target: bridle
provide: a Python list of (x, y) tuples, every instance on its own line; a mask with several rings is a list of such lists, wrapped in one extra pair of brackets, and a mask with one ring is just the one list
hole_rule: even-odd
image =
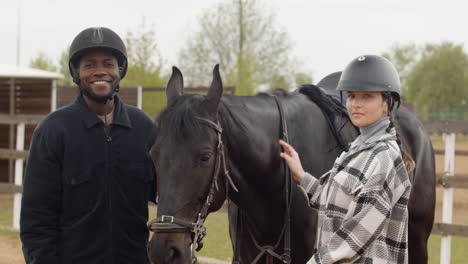
[[(277, 240), (273, 245), (261, 245), (250, 230), (247, 231), (254, 245), (259, 251), (257, 255), (254, 259), (251, 264), (257, 264), (263, 255), (267, 259), (266, 263), (272, 263), (274, 257), (275, 258), (286, 264), (291, 263), (291, 225), (290, 221), (291, 219), (290, 214), (292, 199), (292, 179), (290, 170), (285, 160), (283, 160), (283, 166), (285, 178), (285, 208), (284, 223)], [(280, 135), (281, 139), (289, 143), (288, 135), (288, 131), (282, 104), (276, 95), (273, 95), (279, 112), (281, 130)], [(241, 263), (239, 259), (240, 257), (240, 237), (239, 233), (242, 216), (239, 208), (237, 222), (235, 253), (234, 255), (233, 264), (237, 264)], [(279, 254), (275, 252), (281, 241), (283, 238), (283, 253)]]
[[(202, 241), (206, 234), (206, 227), (203, 225), (207, 217), (209, 208), (213, 202), (215, 191), (219, 191), (219, 187), (217, 182), (219, 173), (222, 165), (224, 171), (226, 190), (226, 196), (227, 198), (229, 185), (237, 192), (239, 192), (233, 181), (227, 168), (223, 142), (222, 139), (222, 129), (218, 121), (214, 122), (206, 118), (196, 117), (199, 122), (215, 130), (217, 134), (217, 142), (218, 140), (215, 168), (210, 188), (204, 203), (195, 222), (190, 222), (177, 218), (173, 216), (163, 215), (154, 219), (148, 223), (149, 230), (156, 233), (192, 233), (191, 256), (191, 263), (198, 263), (194, 252), (201, 250), (203, 246)], [(286, 264), (291, 263), (291, 236), (290, 213), (292, 198), (292, 179), (290, 170), (285, 161), (283, 159), (283, 164), (285, 179), (285, 199), (286, 203), (284, 224), (281, 232), (274, 246), (268, 245), (264, 246), (260, 246), (253, 234), (249, 232), (251, 238), (259, 252), (251, 264), (257, 263), (263, 255), (274, 257)], [(288, 135), (284, 112), (281, 103), (277, 97), (273, 96), (277, 105), (280, 114), (281, 138), (288, 143)], [(284, 244), (283, 253), (280, 255), (274, 251), (280, 243), (281, 239), (284, 239)], [(237, 252), (240, 248), (239, 241), (237, 238), (235, 248)], [(233, 259), (233, 263), (240, 263), (237, 259)], [(234, 258), (239, 257), (239, 254), (235, 254)]]
[(218, 180), (218, 176), (222, 165), (224, 171), (226, 190), (226, 196), (227, 198), (229, 185), (231, 186), (234, 191), (238, 192), (238, 189), (234, 183), (227, 168), (223, 142), (222, 141), (222, 129), (219, 122), (214, 122), (206, 118), (196, 117), (197, 120), (202, 124), (214, 129), (217, 134), (217, 149), (214, 172), (209, 191), (206, 197), (205, 202), (197, 215), (197, 220), (194, 222), (189, 222), (170, 215), (163, 215), (152, 220), (148, 224), (148, 229), (153, 232), (158, 233), (189, 233), (192, 235), (191, 254), (191, 263), (198, 263), (194, 253), (202, 249), (204, 245), (202, 241), (206, 234), (206, 228), (204, 225), (209, 209), (214, 199), (215, 192), (219, 191)]

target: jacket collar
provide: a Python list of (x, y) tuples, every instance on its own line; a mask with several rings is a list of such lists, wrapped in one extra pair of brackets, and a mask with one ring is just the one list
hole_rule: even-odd
[[(83, 96), (80, 92), (76, 98), (74, 104), (79, 105), (82, 119), (86, 128), (90, 128), (102, 122), (102, 120), (92, 111), (88, 107), (86, 102), (83, 97)], [(122, 127), (132, 128), (132, 124), (129, 118), (126, 107), (124, 105), (120, 100), (118, 96), (114, 96), (114, 113), (113, 120), (112, 124), (117, 125), (124, 126)]]
[(372, 135), (363, 142), (363, 140), (361, 140), (362, 135), (361, 135), (353, 141), (350, 147), (350, 153), (353, 153), (362, 151), (366, 149), (372, 148), (374, 146), (379, 142), (384, 141), (396, 140), (396, 131), (394, 127), (392, 127), (387, 133), (387, 127), (381, 127), (378, 131), (373, 131)]

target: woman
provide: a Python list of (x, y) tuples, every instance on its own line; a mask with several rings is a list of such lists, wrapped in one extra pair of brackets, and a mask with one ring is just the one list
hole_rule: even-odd
[(408, 263), (407, 231), (408, 227), (408, 212), (407, 207), (411, 186), (405, 165), (410, 169), (414, 169), (414, 162), (410, 156), (400, 150), (399, 141), (390, 116), (395, 104), (400, 102), (400, 83), (397, 71), (389, 61), (380, 56), (370, 55), (356, 58), (343, 71), (337, 89), (346, 92), (347, 110), (354, 125), (360, 128), (360, 135), (351, 145), (349, 151), (343, 153), (338, 157), (330, 171), (317, 179), (304, 171), (297, 153), (290, 145), (283, 141), (279, 142), (285, 151), (279, 155), (287, 162), (294, 178), (308, 195), (311, 207), (319, 209), (319, 230), (316, 243), (316, 250), (308, 263)]

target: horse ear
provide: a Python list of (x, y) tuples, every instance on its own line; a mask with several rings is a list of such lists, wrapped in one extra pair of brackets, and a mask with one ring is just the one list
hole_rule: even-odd
[(217, 111), (218, 105), (221, 97), (223, 93), (223, 86), (219, 71), (219, 64), (216, 64), (213, 71), (213, 79), (207, 95), (207, 100), (209, 103), (211, 109), (210, 109), (212, 113)]
[(175, 100), (175, 99), (183, 94), (183, 88), (184, 84), (183, 83), (183, 76), (181, 72), (177, 67), (173, 66), (172, 69), (172, 74), (168, 82), (166, 90), (167, 104), (168, 105), (169, 105), (171, 101)]

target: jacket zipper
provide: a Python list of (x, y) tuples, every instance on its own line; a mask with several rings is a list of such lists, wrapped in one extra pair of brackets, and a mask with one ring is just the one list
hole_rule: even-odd
[(109, 220), (109, 224), (110, 252), (111, 262), (112, 264), (116, 261), (114, 261), (113, 246), (113, 233), (112, 210), (112, 181), (110, 178), (109, 168), (110, 166), (110, 151), (112, 138), (110, 135), (111, 129), (111, 125), (108, 125), (104, 124), (104, 130), (106, 145), (106, 174), (105, 181), (108, 182), (107, 187), (107, 198), (109, 214), (110, 218)]

